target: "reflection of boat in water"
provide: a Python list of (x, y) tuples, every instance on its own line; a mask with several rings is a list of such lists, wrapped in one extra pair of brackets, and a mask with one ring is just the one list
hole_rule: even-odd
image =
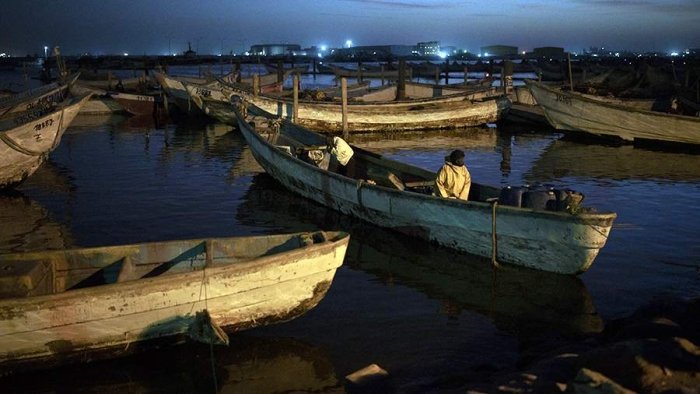
[(47, 210), (35, 201), (18, 192), (8, 191), (0, 195), (0, 252), (17, 252), (41, 249), (63, 249), (72, 245), (72, 240), (68, 230), (51, 218)]
[[(75, 387), (75, 382), (80, 382), (81, 391), (103, 392), (209, 392), (216, 386), (221, 392), (244, 393), (301, 392), (317, 392), (342, 391), (332, 363), (323, 349), (298, 340), (287, 338), (260, 338), (242, 335), (232, 336), (229, 347), (215, 347), (212, 354), (208, 346), (194, 343), (141, 354), (117, 360), (111, 360), (83, 365), (79, 368), (65, 367), (42, 372), (42, 379), (37, 379), (35, 373), (12, 376), (0, 381), (0, 387), (20, 387), (27, 392), (52, 392), (58, 387)], [(153, 368), (153, 366), (163, 364), (163, 360), (168, 360), (168, 368)]]
[(467, 310), (490, 316), (501, 329), (523, 334), (528, 329), (544, 332), (551, 331), (567, 334), (583, 334), (601, 331), (603, 324), (583, 283), (579, 278), (514, 267), (504, 268), (494, 273), (488, 260), (459, 253), (358, 221), (311, 202), (288, 191), (266, 174), (255, 175), (236, 217), (242, 224), (271, 227), (276, 230), (295, 231), (317, 228), (340, 228), (353, 234), (345, 260), (347, 266), (369, 272), (389, 282), (399, 280), (402, 284), (416, 289), (432, 298), (443, 300), (449, 311)]
[(544, 150), (540, 158), (536, 160), (526, 177), (540, 181), (546, 181), (558, 179), (565, 177), (578, 177), (612, 179), (654, 179), (674, 181), (697, 181), (700, 177), (700, 154), (678, 153), (650, 150), (629, 145), (619, 146), (610, 146), (594, 144), (585, 144), (563, 139), (553, 141), (551, 145)]
[(473, 128), (466, 128), (458, 130), (431, 130), (428, 135), (424, 132), (412, 132), (380, 135), (372, 134), (363, 134), (353, 135), (351, 143), (359, 147), (377, 152), (385, 153), (393, 151), (414, 149), (418, 148), (422, 150), (445, 150), (457, 146), (472, 149), (492, 149), (497, 146), (498, 133), (495, 129)]

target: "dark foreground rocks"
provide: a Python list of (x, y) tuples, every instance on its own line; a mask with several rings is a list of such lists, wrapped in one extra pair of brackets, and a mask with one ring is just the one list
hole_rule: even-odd
[(700, 298), (691, 301), (673, 300), (656, 301), (640, 309), (631, 316), (609, 322), (602, 334), (574, 343), (559, 343), (548, 349), (543, 344), (539, 344), (539, 352), (527, 348), (523, 353), (527, 359), (522, 367), (522, 372), (491, 376), (486, 383), (468, 384), (463, 388), (465, 392), (542, 393), (625, 393), (634, 392), (657, 393), (700, 393), (700, 334)]

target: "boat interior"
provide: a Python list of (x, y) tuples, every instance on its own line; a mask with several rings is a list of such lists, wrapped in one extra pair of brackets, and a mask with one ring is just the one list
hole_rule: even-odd
[(0, 298), (20, 298), (61, 293), (66, 291), (201, 270), (206, 267), (215, 267), (250, 261), (256, 258), (277, 254), (317, 244), (334, 241), (345, 236), (341, 233), (317, 231), (319, 232), (276, 235), (175, 241), (66, 250), (21, 253), (0, 255)]

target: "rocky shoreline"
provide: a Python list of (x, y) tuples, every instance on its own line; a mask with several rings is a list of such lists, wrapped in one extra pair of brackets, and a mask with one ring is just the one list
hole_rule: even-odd
[(491, 375), (484, 383), (463, 385), (461, 392), (540, 393), (626, 393), (635, 392), (658, 393), (700, 393), (700, 348), (696, 344), (700, 343), (700, 298), (692, 300), (667, 299), (654, 301), (640, 308), (630, 316), (608, 322), (603, 332), (574, 343), (564, 343), (556, 338), (533, 346), (537, 348), (523, 349), (521, 372)]

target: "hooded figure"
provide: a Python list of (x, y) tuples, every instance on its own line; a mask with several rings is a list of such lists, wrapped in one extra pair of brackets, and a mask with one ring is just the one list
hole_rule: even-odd
[(465, 155), (463, 151), (459, 150), (454, 150), (449, 156), (445, 157), (445, 163), (439, 171), (435, 183), (436, 195), (445, 198), (455, 198), (467, 201), (471, 184), (471, 176), (464, 163), (464, 159)]

